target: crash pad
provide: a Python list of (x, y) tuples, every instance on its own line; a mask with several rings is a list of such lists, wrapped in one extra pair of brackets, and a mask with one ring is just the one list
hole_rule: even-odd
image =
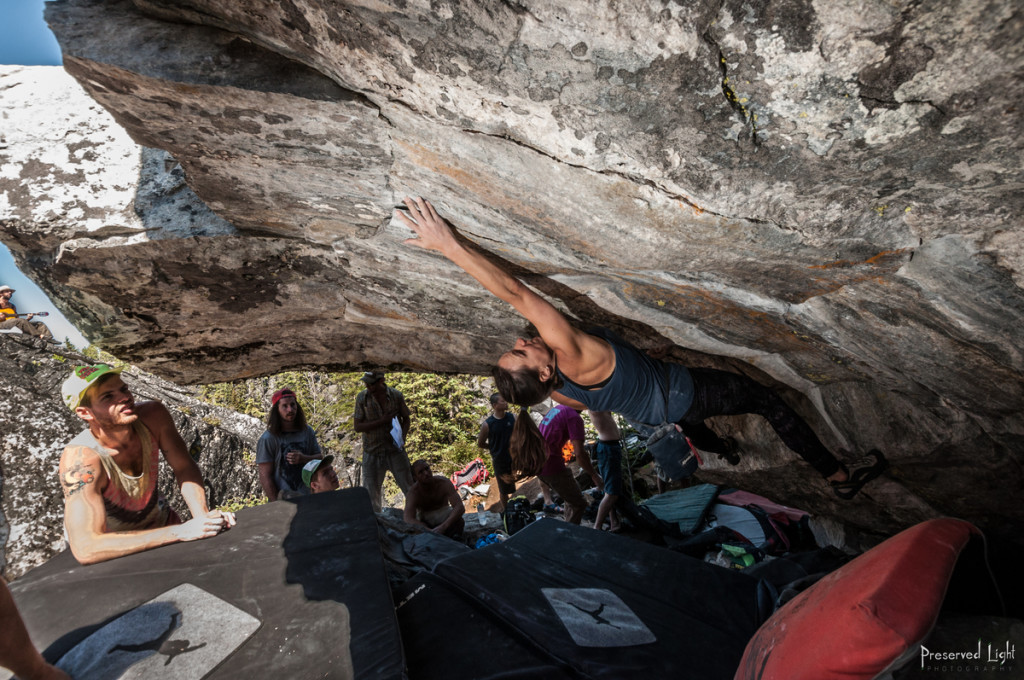
[(592, 678), (663, 678), (709, 680), (732, 678), (745, 646), (766, 614), (757, 610), (757, 580), (665, 549), (556, 520), (547, 519), (532, 523), (504, 543), (493, 544), (439, 563), (432, 574), (421, 574), (410, 580), (396, 600), (412, 680)]
[(641, 503), (640, 507), (647, 509), (659, 520), (676, 529), (683, 535), (690, 535), (701, 530), (705, 522), (706, 516), (718, 493), (718, 486), (711, 484), (700, 484), (683, 489), (671, 491), (653, 496)]
[(828, 575), (782, 607), (751, 639), (735, 676), (735, 680), (869, 680), (896, 668), (899, 660), (922, 654), (919, 645), (936, 622), (961, 552), (978, 530), (966, 521), (942, 517), (920, 523), (897, 534)]
[(355, 488), (272, 503), (238, 512), (236, 527), (211, 539), (171, 545), (88, 566), (79, 565), (67, 550), (11, 584), (12, 592), (32, 638), (49, 662), (67, 667), (77, 679), (131, 677), (184, 678), (404, 678), (404, 661), (399, 630), (378, 540), (377, 524), (366, 489)]

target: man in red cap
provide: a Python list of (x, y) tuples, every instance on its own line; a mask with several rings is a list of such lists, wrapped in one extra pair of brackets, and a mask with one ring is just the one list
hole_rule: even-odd
[(298, 404), (294, 391), (286, 387), (273, 393), (267, 419), (267, 429), (258, 441), (256, 459), (259, 470), (260, 483), (270, 501), (309, 494), (309, 488), (302, 480), (302, 469), (310, 461), (323, 457), (315, 433), (307, 423), (302, 407)]

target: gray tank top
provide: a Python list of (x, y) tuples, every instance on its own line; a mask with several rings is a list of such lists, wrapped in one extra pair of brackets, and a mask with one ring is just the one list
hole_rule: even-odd
[[(558, 370), (559, 375), (565, 381), (565, 385), (557, 390), (560, 394), (583, 403), (590, 410), (615, 412), (632, 421), (651, 426), (656, 426), (663, 422), (679, 422), (692, 405), (694, 393), (693, 381), (689, 371), (682, 365), (657, 360), (640, 351), (608, 329), (589, 329), (587, 333), (608, 341), (615, 353), (616, 365), (611, 376), (603, 386), (588, 390), (570, 380)], [(667, 368), (669, 387), (669, 414), (665, 415), (665, 371), (662, 366)]]

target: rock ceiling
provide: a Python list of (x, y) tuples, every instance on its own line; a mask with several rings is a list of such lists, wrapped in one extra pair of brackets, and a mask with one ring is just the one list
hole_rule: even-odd
[[(643, 347), (673, 344), (676, 360), (743, 370), (782, 389), (834, 448), (854, 453), (880, 446), (895, 463), (889, 480), (878, 486), (864, 522), (887, 528), (943, 512), (997, 527), (1020, 523), (1024, 439), (1021, 322), (1024, 310), (1024, 240), (1021, 235), (1024, 18), (1015, 2), (693, 2), (372, 2), (152, 0), (62, 0), (48, 5), (47, 18), (64, 51), (64, 67), (143, 149), (139, 151), (113, 126), (103, 135), (59, 134), (42, 123), (50, 107), (8, 130), (0, 158), (1, 234), (16, 256), (89, 336), (115, 354), (174, 381), (207, 383), (305, 366), (481, 372), (524, 327), (520, 319), (445, 261), (402, 243), (408, 234), (392, 214), (406, 194), (429, 196), (460, 231), (585, 325), (608, 325)], [(724, 423), (759, 454), (740, 466), (750, 481), (812, 504), (822, 490), (760, 424), (737, 420)], [(39, 103), (25, 70), (4, 73), (5, 116)]]

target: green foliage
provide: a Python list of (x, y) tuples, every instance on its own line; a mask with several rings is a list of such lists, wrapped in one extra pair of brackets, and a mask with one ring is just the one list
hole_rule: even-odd
[(103, 363), (119, 369), (127, 369), (131, 366), (127, 363), (119, 360), (111, 354), (104, 351), (96, 345), (90, 345), (82, 350), (82, 354), (88, 358), (94, 363)]
[(449, 475), (483, 453), (476, 445), (481, 420), (489, 413), (488, 402), (480, 380), (471, 376), (460, 375), (410, 374), (388, 374), (388, 384), (402, 392), (412, 414), (412, 426), (405, 445), (411, 459), (426, 458), (438, 474)]
[[(490, 411), (481, 379), (464, 375), (451, 376), (431, 374), (388, 373), (388, 385), (402, 392), (412, 414), (412, 426), (405, 445), (411, 459), (427, 458), (440, 474), (448, 475), (482, 454), (475, 444), (481, 420)], [(352, 441), (358, 441), (360, 435), (354, 431), (353, 419), (356, 397), (365, 387), (361, 380), (362, 373), (331, 373), (311, 371), (289, 371), (270, 377), (207, 385), (200, 388), (200, 398), (208, 403), (226, 407), (265, 420), (273, 391), (286, 387), (294, 390), (307, 418), (325, 452), (341, 457), (353, 455)]]
[(244, 508), (259, 506), (267, 503), (267, 497), (261, 494), (256, 496), (240, 497), (235, 497), (227, 499), (220, 505), (216, 509), (221, 511), (236, 512)]
[(243, 380), (226, 383), (218, 383), (201, 386), (199, 398), (211, 404), (228, 408), (263, 420), (267, 412), (263, 404), (263, 398), (266, 391), (268, 378), (257, 379)]

